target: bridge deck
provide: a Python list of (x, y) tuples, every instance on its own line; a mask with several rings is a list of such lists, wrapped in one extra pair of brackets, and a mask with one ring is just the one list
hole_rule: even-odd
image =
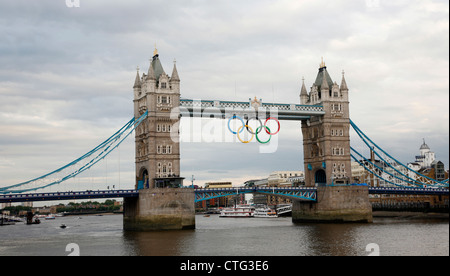
[(0, 195), (0, 203), (30, 202), (48, 201), (69, 200), (91, 199), (112, 198), (139, 197), (138, 191), (134, 190), (110, 190), (108, 191), (91, 191), (69, 192), (40, 193), (30, 194), (12, 194)]
[[(139, 197), (139, 192), (135, 190), (110, 190), (106, 191), (89, 191), (67, 192), (40, 193), (28, 194), (6, 194), (0, 195), (0, 203), (29, 202), (68, 200), (92, 199), (111, 198), (116, 198)], [(195, 189), (196, 201), (209, 200), (207, 199), (246, 193), (261, 193), (289, 197), (299, 200), (306, 200), (315, 201), (317, 189), (312, 187), (242, 187), (238, 188)], [(388, 194), (411, 195), (449, 195), (449, 189), (421, 188), (401, 188), (369, 187), (369, 194)]]

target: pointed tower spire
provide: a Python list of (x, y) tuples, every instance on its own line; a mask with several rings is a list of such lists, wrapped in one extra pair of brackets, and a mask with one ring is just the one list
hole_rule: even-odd
[(174, 65), (173, 70), (170, 81), (172, 82), (173, 81), (180, 81), (180, 80), (177, 70), (176, 65), (176, 61), (174, 58)]
[(141, 85), (139, 71), (139, 67), (137, 67), (137, 72), (135, 82), (133, 88), (141, 88)]
[(301, 95), (306, 95), (307, 97), (307, 90), (305, 84), (305, 79), (306, 78), (302, 77), (302, 83), (301, 94), (299, 95), (303, 96)]
[(342, 74), (342, 79), (340, 89), (343, 90), (348, 90), (348, 88), (345, 78), (345, 72), (343, 69)]
[(329, 90), (329, 86), (327, 76), (327, 72), (326, 67), (323, 67), (322, 70), (323, 77), (322, 79), (321, 90)]
[(306, 104), (308, 102), (308, 98), (309, 98), (305, 84), (305, 79), (303, 76), (302, 81), (302, 86), (301, 90), (300, 97), (301, 104)]
[(153, 59), (150, 59), (150, 66), (148, 72), (147, 80), (156, 80), (155, 74), (154, 72), (153, 65), (152, 63)]

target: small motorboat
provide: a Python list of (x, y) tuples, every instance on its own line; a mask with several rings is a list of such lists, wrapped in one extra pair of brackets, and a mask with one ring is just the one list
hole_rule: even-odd
[(64, 229), (68, 227), (64, 224), (61, 224), (60, 228)]

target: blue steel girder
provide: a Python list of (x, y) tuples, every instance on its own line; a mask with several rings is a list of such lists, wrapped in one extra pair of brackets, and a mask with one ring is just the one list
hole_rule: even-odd
[(236, 189), (230, 188), (229, 190), (227, 189), (213, 189), (199, 190), (195, 190), (195, 202), (205, 201), (208, 200), (216, 198), (231, 196), (234, 196), (244, 194), (253, 193), (253, 190), (243, 189)]
[(241, 194), (258, 193), (283, 197), (289, 198), (294, 200), (309, 201), (317, 201), (317, 189), (313, 188), (309, 188), (303, 187), (302, 188), (296, 187), (278, 188), (280, 187), (252, 187), (250, 188), (245, 187), (241, 188), (223, 188), (201, 189), (195, 189), (195, 202), (198, 202), (212, 199), (217, 198), (229, 196), (235, 196)]
[(313, 188), (274, 188), (266, 187), (264, 188), (259, 188), (257, 192), (258, 193), (290, 198), (295, 200), (308, 201), (317, 201), (317, 189)]

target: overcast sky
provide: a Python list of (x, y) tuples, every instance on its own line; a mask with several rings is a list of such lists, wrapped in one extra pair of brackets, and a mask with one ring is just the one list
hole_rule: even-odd
[[(350, 117), (365, 133), (396, 158), (405, 163), (414, 161), (424, 138), (448, 170), (449, 158), (449, 5), (448, 0), (337, 0), (333, 1), (267, 0), (199, 0), (143, 1), (80, 0), (80, 7), (68, 7), (65, 0), (0, 0), (0, 187), (15, 184), (47, 173), (79, 157), (114, 133), (133, 116), (133, 87), (137, 65), (146, 73), (156, 43), (164, 69), (170, 75), (175, 58), (181, 81), (181, 95), (185, 98), (247, 101), (256, 96), (267, 102), (298, 103), (303, 76), (308, 91), (315, 79), (323, 56), (332, 80), (340, 84), (343, 69), (350, 92)], [(248, 179), (265, 178), (274, 170), (304, 170), (301, 129), (299, 122), (282, 122), (277, 151), (271, 154), (261, 154), (257, 144), (244, 145), (237, 143), (181, 143), (181, 172), (187, 179), (194, 175), (197, 183), (228, 180), (237, 185)], [(79, 190), (74, 186), (89, 178), (94, 189), (119, 184), (121, 188), (132, 188), (134, 184), (134, 139), (130, 138), (116, 152), (96, 169), (58, 189)], [(362, 144), (352, 135), (352, 145), (356, 147)], [(94, 186), (104, 178), (102, 186)]]

